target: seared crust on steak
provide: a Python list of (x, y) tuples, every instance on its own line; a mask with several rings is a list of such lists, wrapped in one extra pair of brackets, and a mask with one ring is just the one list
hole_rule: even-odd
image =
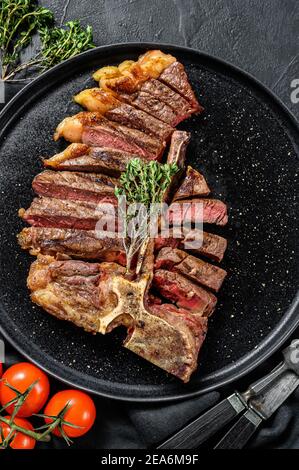
[(159, 79), (174, 90), (179, 93), (187, 100), (191, 103), (195, 112), (202, 112), (203, 108), (199, 104), (197, 100), (190, 84), (186, 73), (183, 65), (177, 61), (175, 61), (168, 66), (161, 74), (159, 77)]
[(19, 216), (31, 225), (38, 227), (51, 227), (70, 228), (88, 230), (94, 230), (97, 224), (103, 223), (104, 227), (112, 228), (112, 232), (116, 230), (115, 225), (116, 224), (114, 207), (116, 203), (115, 198), (104, 196), (100, 203), (81, 201), (63, 200), (54, 198), (44, 197), (34, 199), (31, 205), (27, 210), (23, 209), (19, 209)]
[(52, 257), (39, 255), (36, 261), (32, 263), (27, 281), (28, 288), (31, 290), (31, 295), (32, 301), (40, 306), (53, 315), (62, 320), (70, 321), (80, 327), (91, 333), (97, 333), (101, 326), (100, 324), (107, 311), (111, 310), (115, 307), (116, 303), (114, 296), (110, 293), (109, 282), (109, 272), (123, 274), (124, 268), (112, 263), (86, 263), (82, 261), (57, 261)]
[(204, 261), (198, 258), (188, 254), (182, 250), (166, 247), (161, 249), (156, 258), (155, 264), (155, 268), (158, 269), (162, 268), (177, 272), (198, 283), (212, 290), (217, 292), (220, 288), (227, 274), (225, 270)]
[(65, 118), (58, 126), (54, 135), (54, 141), (62, 137), (69, 142), (78, 143), (82, 143), (91, 146), (100, 147), (104, 146), (139, 155), (151, 159), (160, 158), (165, 147), (165, 141), (162, 142), (156, 138), (150, 136), (139, 130), (128, 127), (109, 120), (102, 116), (102, 114), (97, 112), (81, 112), (73, 116)]
[(203, 175), (194, 169), (190, 166), (188, 166), (186, 174), (184, 179), (181, 185), (178, 189), (174, 196), (173, 201), (179, 200), (181, 199), (190, 198), (198, 196), (202, 197), (203, 196), (209, 196), (210, 190)]
[(110, 93), (105, 92), (99, 88), (85, 89), (74, 97), (75, 101), (89, 111), (94, 112), (99, 112), (104, 115), (107, 119), (144, 132), (149, 135), (157, 138), (162, 141), (167, 141), (170, 137), (174, 129), (169, 125), (156, 118), (150, 114), (128, 104), (118, 100)]
[(227, 210), (227, 206), (221, 201), (217, 199), (207, 199), (201, 198), (199, 199), (191, 199), (173, 202), (170, 206), (166, 215), (167, 220), (170, 225), (180, 225), (184, 222), (186, 224), (206, 223), (220, 225), (226, 225), (228, 221)]
[[(50, 227), (44, 227), (32, 226), (22, 230), (18, 236), (19, 243), (22, 248), (30, 250), (31, 254), (36, 255), (40, 253), (53, 255), (58, 254), (64, 254), (76, 258), (91, 259), (109, 261), (114, 261), (124, 265), (126, 261), (123, 244), (123, 240), (119, 238), (119, 234), (105, 231), (85, 230)], [(219, 261), (223, 258), (227, 243), (225, 239), (217, 235), (205, 232), (195, 230), (191, 230), (184, 236), (180, 237), (174, 232), (166, 235), (171, 235), (163, 238), (163, 233), (155, 239), (155, 250), (158, 251), (162, 248), (167, 247), (187, 249), (205, 256), (214, 260)], [(194, 239), (199, 243), (200, 247), (195, 248)]]
[(93, 259), (103, 261), (116, 262), (124, 266), (126, 262), (122, 238), (117, 237), (116, 233), (100, 232), (93, 230), (82, 230), (58, 228), (46, 227), (29, 227), (22, 230), (18, 236), (18, 242), (23, 249), (29, 249), (31, 254), (36, 255), (40, 253), (55, 256), (58, 254), (63, 254), (71, 257), (85, 259)]
[(61, 199), (70, 199), (80, 201), (100, 202), (106, 196), (112, 197), (114, 200), (114, 193), (118, 180), (109, 176), (93, 173), (88, 173), (63, 171), (57, 172), (47, 170), (37, 175), (33, 180), (32, 185), (34, 190), (38, 195), (43, 196), (55, 197)]
[(178, 273), (161, 269), (155, 270), (153, 281), (153, 285), (163, 297), (175, 303), (177, 307), (189, 310), (194, 314), (197, 314), (204, 317), (210, 316), (214, 311), (217, 301), (216, 296)]
[(104, 173), (109, 175), (118, 176), (125, 170), (128, 163), (132, 158), (143, 158), (136, 154), (132, 154), (127, 152), (106, 147), (89, 147), (88, 145), (77, 143), (73, 143), (66, 148), (63, 152), (59, 153), (48, 159), (44, 159), (43, 162), (46, 167), (57, 170), (68, 170), (90, 172), (97, 172)]

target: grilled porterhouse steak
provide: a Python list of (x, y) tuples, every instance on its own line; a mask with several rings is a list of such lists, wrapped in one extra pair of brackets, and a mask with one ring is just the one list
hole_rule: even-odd
[(189, 380), (191, 373), (196, 369), (198, 352), (206, 334), (207, 326), (207, 319), (199, 314), (168, 304), (162, 305), (149, 304), (148, 297), (148, 289), (152, 279), (152, 253), (149, 253), (145, 261), (143, 271), (137, 280), (133, 282), (125, 278), (122, 269), (111, 263), (88, 263), (80, 261), (57, 261), (53, 258), (41, 256), (32, 264), (28, 279), (28, 286), (32, 293), (31, 297), (33, 301), (58, 318), (70, 321), (90, 332), (105, 334), (121, 324), (128, 327), (128, 335), (124, 343), (125, 347), (176, 376), (185, 382)]
[[(105, 231), (101, 232), (94, 230), (86, 230), (70, 228), (66, 228), (31, 226), (23, 229), (18, 236), (18, 240), (21, 247), (28, 250), (35, 255), (39, 253), (53, 255), (60, 253), (76, 258), (118, 262), (125, 265), (125, 254), (122, 240), (113, 233)], [(190, 229), (185, 235), (179, 236), (175, 232), (166, 235), (168, 236), (163, 238), (163, 233), (155, 239), (155, 251), (157, 252), (165, 247), (178, 248), (184, 249), (190, 251), (194, 254), (200, 254), (215, 261), (221, 261), (224, 255), (226, 249), (227, 243), (224, 238), (214, 234), (200, 231), (195, 229)], [(194, 240), (202, 240), (197, 249), (193, 244)]]
[[(198, 354), (206, 334), (208, 317), (213, 313), (217, 300), (214, 292), (219, 290), (226, 275), (224, 270), (193, 255), (201, 255), (213, 261), (221, 261), (228, 244), (222, 236), (194, 228), (181, 231), (178, 222), (182, 217), (190, 225), (199, 222), (222, 225), (227, 224), (227, 208), (221, 200), (209, 198), (210, 190), (202, 174), (189, 166), (185, 171), (186, 151), (190, 136), (188, 132), (174, 130), (177, 124), (195, 113), (201, 113), (203, 109), (196, 99), (183, 66), (173, 56), (164, 54), (160, 51), (149, 51), (136, 61), (126, 61), (117, 67), (105, 67), (95, 72), (94, 77), (100, 87), (82, 91), (74, 99), (87, 110), (64, 119), (56, 128), (55, 139), (62, 137), (71, 143), (65, 150), (43, 161), (46, 170), (35, 177), (31, 186), (38, 196), (27, 210), (20, 208), (19, 215), (32, 226), (23, 229), (18, 236), (19, 245), (37, 257), (29, 272), (28, 283), (32, 300), (57, 318), (70, 321), (92, 333), (108, 333), (120, 324), (126, 326), (129, 332), (123, 346), (187, 383), (197, 365)], [(133, 157), (146, 161), (159, 159), (170, 140), (167, 162), (176, 164), (180, 171), (173, 177), (163, 199), (172, 203), (167, 215), (172, 227), (167, 234), (160, 219), (159, 234), (147, 244), (147, 248), (138, 259), (135, 279), (125, 274), (126, 259), (122, 239), (116, 235), (117, 200), (114, 193), (119, 177)], [(202, 203), (201, 215), (194, 209), (196, 201)]]

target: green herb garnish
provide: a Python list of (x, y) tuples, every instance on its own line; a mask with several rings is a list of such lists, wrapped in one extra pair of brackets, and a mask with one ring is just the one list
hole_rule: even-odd
[[(54, 19), (53, 13), (49, 9), (38, 6), (35, 0), (1, 0), (0, 5), (0, 48), (1, 76), (2, 80), (11, 80), (19, 72), (30, 67), (35, 66), (43, 70), (53, 66), (64, 60), (93, 47), (92, 30), (89, 25), (85, 30), (78, 21), (71, 21), (61, 28), (53, 27)], [(31, 42), (34, 34), (39, 33), (41, 41), (41, 50), (26, 63), (20, 63), (20, 54)]]
[(44, 68), (49, 68), (63, 61), (89, 49), (94, 48), (92, 30), (91, 26), (87, 26), (86, 29), (82, 28), (79, 21), (71, 21), (66, 24), (64, 28), (49, 28), (45, 27), (40, 29), (40, 33), (42, 44), (42, 48), (41, 52), (42, 58), (42, 64)]
[[(171, 182), (172, 178), (178, 171), (178, 166), (175, 164), (160, 164), (154, 161), (148, 163), (144, 162), (139, 159), (132, 159), (128, 164), (125, 171), (120, 178), (120, 185), (115, 190), (115, 194), (119, 200), (119, 208), (124, 226), (124, 244), (127, 260), (127, 271), (131, 272), (133, 258), (141, 249), (147, 245), (151, 227), (150, 224), (159, 214), (159, 206), (163, 201), (166, 192)], [(124, 208), (123, 201), (124, 196), (126, 199), (127, 208)]]

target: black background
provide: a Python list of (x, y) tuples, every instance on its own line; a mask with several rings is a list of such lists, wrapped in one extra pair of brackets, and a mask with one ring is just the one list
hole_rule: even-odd
[[(84, 25), (90, 24), (93, 28), (95, 45), (101, 45), (122, 42), (155, 41), (192, 47), (225, 59), (249, 72), (268, 86), (281, 98), (289, 109), (299, 118), (299, 104), (293, 104), (290, 99), (292, 80), (299, 78), (299, 3), (295, 0), (166, 0), (83, 0), (79, 1), (73, 0), (43, 0), (39, 3), (54, 10), (58, 24), (71, 19), (80, 19)], [(195, 416), (203, 409), (219, 399), (219, 393), (215, 392), (207, 396), (168, 406), (140, 406), (126, 405), (110, 400), (97, 399), (98, 419), (93, 431), (75, 443), (74, 447), (89, 448), (143, 448), (161, 440)], [(299, 394), (295, 394), (264, 427), (251, 442), (250, 447), (275, 448), (299, 448), (299, 406), (297, 401)], [(234, 386), (240, 388), (269, 369), (271, 364), (267, 363), (252, 375)], [(8, 362), (21, 359), (8, 347)], [(60, 440), (54, 440), (52, 446), (57, 447), (65, 446)], [(53, 388), (61, 388), (60, 384), (53, 382)], [(220, 392), (224, 394), (232, 390), (227, 389)], [(273, 361), (278, 359), (277, 354)]]

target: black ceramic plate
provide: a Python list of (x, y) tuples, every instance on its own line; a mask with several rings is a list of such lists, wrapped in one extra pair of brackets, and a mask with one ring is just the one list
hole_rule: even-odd
[[(0, 208), (1, 265), (0, 284), (1, 302), (0, 325), (5, 336), (26, 356), (50, 373), (68, 383), (102, 395), (126, 400), (147, 401), (175, 399), (198, 394), (229, 382), (251, 370), (281, 345), (299, 322), (296, 301), (298, 270), (298, 224), (296, 207), (299, 133), (295, 120), (275, 97), (254, 79), (236, 68), (210, 56), (188, 49), (165, 45), (145, 44), (126, 44), (98, 48), (65, 62), (39, 77), (15, 97), (0, 116), (1, 135), (0, 150), (1, 193)], [(26, 279), (32, 256), (20, 250), (16, 242), (16, 235), (23, 225), (17, 216), (18, 208), (28, 206), (32, 198), (31, 183), (33, 176), (43, 169), (39, 157), (53, 155), (66, 144), (54, 143), (52, 139), (53, 130), (62, 118), (80, 110), (72, 101), (72, 95), (84, 88), (96, 85), (91, 78), (92, 71), (101, 66), (118, 63), (125, 59), (134, 59), (146, 50), (157, 47), (176, 56), (185, 66), (194, 89), (206, 110), (205, 114), (187, 121), (180, 127), (192, 131), (192, 139), (188, 154), (189, 163), (204, 173), (215, 195), (229, 204), (230, 223), (222, 232), (230, 241), (223, 267), (228, 270), (229, 276), (219, 296), (219, 305), (211, 321), (208, 336), (200, 356), (200, 365), (189, 384), (185, 385), (121, 347), (123, 332), (119, 331), (105, 336), (92, 336), (68, 323), (57, 320), (32, 304), (26, 286)]]

